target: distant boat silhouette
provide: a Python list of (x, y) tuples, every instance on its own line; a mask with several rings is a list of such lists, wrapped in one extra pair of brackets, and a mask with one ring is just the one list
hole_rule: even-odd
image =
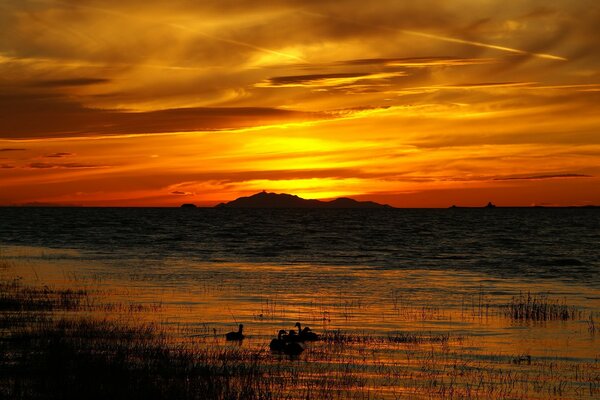
[(241, 197), (235, 200), (225, 203), (220, 203), (216, 208), (338, 208), (342, 209), (359, 208), (366, 208), (370, 209), (381, 208), (393, 208), (390, 206), (368, 201), (359, 201), (349, 198), (339, 198), (331, 201), (309, 200), (301, 198), (297, 196), (283, 193), (279, 194), (264, 191), (248, 197)]
[(311, 331), (312, 330), (308, 327), (304, 327), (304, 329), (301, 328), (301, 324), (302, 323), (298, 322), (294, 325), (298, 327), (298, 336), (300, 337), (301, 341), (317, 341), (320, 339), (319, 335)]
[(497, 206), (491, 202), (487, 202), (489, 203), (487, 205), (482, 207), (480, 205), (479, 207), (475, 206), (458, 206), (454, 204), (449, 207), (451, 209), (467, 209), (486, 208), (496, 208)]
[(284, 330), (279, 330), (277, 338), (272, 339), (269, 346), (272, 351), (280, 351), (278, 352), (284, 351), (284, 350), (286, 343), (284, 339), (281, 337), (287, 332)]
[(226, 335), (226, 340), (229, 341), (240, 341), (244, 339), (245, 337), (242, 332), (243, 332), (243, 324), (239, 324), (239, 329), (236, 333), (236, 331), (228, 332)]

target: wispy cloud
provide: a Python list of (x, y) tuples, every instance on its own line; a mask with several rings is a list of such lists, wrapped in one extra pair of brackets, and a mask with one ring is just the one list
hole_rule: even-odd
[(323, 87), (330, 87), (350, 85), (360, 82), (364, 82), (368, 84), (375, 80), (384, 80), (397, 77), (406, 76), (405, 72), (386, 72), (376, 73), (354, 72), (348, 73), (336, 73), (316, 74), (304, 75), (282, 76), (274, 77), (270, 78), (264, 82), (254, 85), (257, 87), (310, 87), (314, 88)]
[(79, 163), (48, 163), (36, 162), (28, 164), (26, 168), (33, 169), (51, 169), (55, 168), (62, 169), (78, 169), (99, 168), (106, 168), (106, 165), (98, 165)]
[(18, 139), (52, 137), (74, 137), (88, 135), (99, 135), (143, 134), (200, 131), (214, 131), (226, 129), (237, 129), (261, 125), (312, 120), (327, 117), (324, 113), (287, 110), (265, 107), (230, 107), (224, 108), (202, 107), (169, 109), (144, 112), (135, 112), (119, 110), (106, 110), (89, 108), (60, 96), (36, 95), (0, 96), (0, 138)]
[(564, 174), (548, 174), (525, 176), (520, 176), (498, 177), (492, 179), (498, 181), (523, 180), (535, 180), (554, 179), (577, 178), (591, 178), (591, 175), (571, 173), (566, 173)]
[(600, 119), (597, 106), (600, 102), (599, 8), (582, 1), (555, 0), (550, 7), (533, 2), (462, 1), (422, 0), (415, 2), (384, 0), (366, 3), (362, 0), (201, 1), (87, 0), (3, 0), (0, 4), (0, 179), (3, 202), (48, 201), (67, 203), (84, 196), (86, 204), (179, 205), (178, 197), (192, 192), (198, 205), (266, 187), (318, 196), (345, 194), (382, 196), (382, 203), (448, 206), (477, 188), (481, 196), (472, 202), (489, 201), (488, 194), (520, 204), (537, 203), (536, 196), (563, 205), (583, 198), (600, 199)]
[(358, 59), (339, 61), (333, 64), (338, 66), (343, 65), (378, 65), (396, 67), (418, 68), (427, 67), (452, 66), (480, 65), (485, 64), (497, 63), (498, 59), (488, 58), (462, 58), (442, 56), (436, 56), (434, 57), (415, 57), (393, 58), (380, 58)]
[(81, 86), (86, 86), (100, 84), (110, 82), (110, 79), (100, 78), (72, 78), (68, 79), (42, 80), (33, 82), (29, 85), (36, 87), (58, 87)]
[(65, 152), (58, 152), (50, 154), (49, 154), (44, 157), (51, 158), (59, 158), (68, 157), (73, 155), (73, 153)]

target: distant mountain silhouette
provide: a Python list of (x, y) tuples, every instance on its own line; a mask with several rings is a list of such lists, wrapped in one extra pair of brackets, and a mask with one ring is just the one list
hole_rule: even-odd
[(350, 198), (339, 198), (332, 201), (309, 200), (301, 198), (295, 195), (280, 193), (282, 194), (270, 193), (264, 191), (248, 197), (241, 197), (235, 200), (225, 203), (218, 204), (216, 207), (221, 208), (342, 208), (346, 209), (355, 208), (367, 208), (371, 209), (380, 208), (393, 208), (390, 206), (368, 201), (361, 202)]

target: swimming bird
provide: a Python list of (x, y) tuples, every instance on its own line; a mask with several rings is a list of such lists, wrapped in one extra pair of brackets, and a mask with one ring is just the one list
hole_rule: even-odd
[(283, 340), (286, 342), (299, 342), (303, 341), (301, 337), (298, 335), (296, 331), (292, 330), (290, 330), (288, 335), (283, 336)]
[(301, 354), (304, 351), (305, 347), (303, 343), (297, 342), (289, 342), (291, 343), (286, 343), (284, 347), (283, 352), (287, 355), (293, 356)]
[(312, 330), (308, 327), (304, 327), (304, 329), (301, 328), (301, 326), (300, 322), (298, 322), (294, 325), (298, 327), (298, 336), (300, 337), (301, 341), (316, 341), (320, 340), (320, 336), (317, 334), (311, 331)]
[(233, 331), (226, 334), (226, 340), (229, 341), (240, 341), (244, 339), (245, 337), (242, 332), (243, 330), (243, 324), (239, 324), (239, 329), (237, 332)]
[(284, 351), (286, 343), (284, 339), (281, 337), (287, 332), (284, 330), (279, 330), (277, 338), (272, 339), (272, 340), (269, 346), (272, 351), (277, 351), (279, 352)]

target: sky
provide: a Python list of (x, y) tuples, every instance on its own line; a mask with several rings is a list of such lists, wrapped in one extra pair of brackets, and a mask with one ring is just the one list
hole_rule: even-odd
[(367, 1), (361, 0), (169, 0), (0, 0), (0, 205), (52, 204), (94, 206), (175, 206), (185, 203), (209, 206), (261, 191), (293, 193), (306, 198), (330, 199), (343, 196), (386, 203), (398, 207), (479, 206), (491, 201), (500, 206), (548, 206), (600, 204), (600, 2), (593, 0), (518, 1), (474, 0)]

